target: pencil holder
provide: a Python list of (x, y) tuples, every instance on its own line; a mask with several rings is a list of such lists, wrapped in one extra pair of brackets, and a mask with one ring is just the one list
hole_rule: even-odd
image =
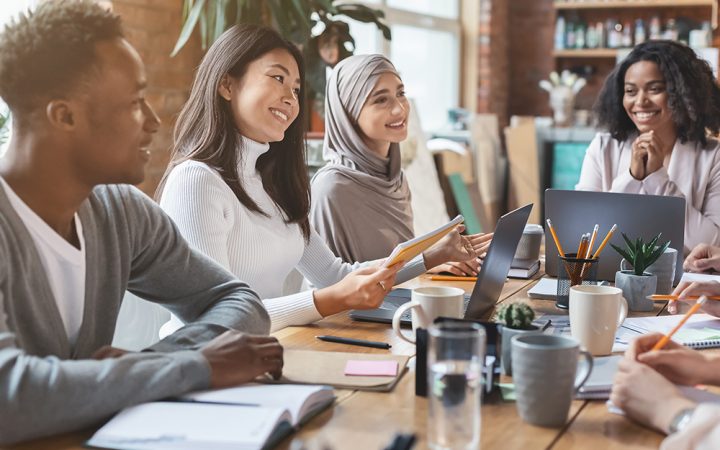
[(596, 284), (597, 271), (599, 259), (589, 259), (577, 258), (575, 253), (571, 253), (559, 257), (556, 307), (563, 309), (568, 309), (569, 305), (569, 293), (572, 286), (583, 284), (585, 285), (592, 284)]

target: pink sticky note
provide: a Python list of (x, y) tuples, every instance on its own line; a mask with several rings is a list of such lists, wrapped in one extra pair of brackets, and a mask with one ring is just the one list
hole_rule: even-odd
[(349, 376), (388, 376), (393, 377), (397, 375), (398, 367), (398, 362), (390, 360), (383, 361), (355, 360), (349, 360), (346, 364), (344, 375)]

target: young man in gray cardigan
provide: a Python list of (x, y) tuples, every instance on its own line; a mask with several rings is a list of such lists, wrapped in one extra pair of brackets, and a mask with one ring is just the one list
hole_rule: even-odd
[[(130, 185), (142, 182), (153, 134), (160, 122), (144, 98), (146, 79), (140, 56), (124, 38), (119, 17), (87, 1), (43, 2), (34, 13), (22, 16), (0, 34), (0, 95), (12, 110), (13, 132), (7, 153), (0, 161), (0, 418), (0, 445), (87, 427), (102, 421), (126, 406), (177, 395), (193, 390), (237, 385), (266, 372), (278, 377), (282, 367), (282, 349), (275, 338), (242, 334), (235, 329), (264, 336), (269, 331), (269, 318), (256, 294), (245, 284), (189, 246), (168, 217), (149, 198)], [(123, 295), (126, 289), (148, 300), (160, 303), (188, 324), (145, 352), (131, 353), (109, 347)]]

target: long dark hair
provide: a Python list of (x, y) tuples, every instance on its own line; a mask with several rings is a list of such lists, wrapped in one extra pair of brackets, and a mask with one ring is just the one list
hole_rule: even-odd
[(223, 78), (227, 74), (236, 79), (243, 76), (249, 64), (270, 51), (277, 49), (285, 49), (293, 56), (299, 68), (301, 87), (299, 98), (299, 114), (286, 131), (282, 141), (270, 143), (269, 150), (258, 158), (256, 168), (260, 174), (266, 192), (284, 213), (285, 223), (298, 223), (305, 239), (309, 239), (310, 229), (308, 219), (310, 204), (310, 192), (306, 166), (304, 133), (305, 129), (305, 73), (302, 55), (296, 46), (283, 38), (275, 30), (255, 25), (243, 25), (232, 27), (221, 35), (208, 50), (199, 67), (188, 100), (183, 107), (174, 128), (174, 139), (171, 161), (159, 185), (156, 196), (160, 197), (168, 176), (174, 167), (186, 160), (200, 161), (217, 170), (246, 209), (268, 216), (247, 193), (239, 177), (237, 163), (242, 155), (238, 155), (239, 135), (229, 102), (219, 96), (218, 89)]
[(689, 140), (699, 142), (705, 145), (708, 131), (716, 135), (720, 129), (720, 91), (709, 64), (698, 57), (693, 50), (685, 45), (671, 41), (649, 41), (635, 47), (632, 51), (612, 72), (606, 80), (595, 104), (595, 109), (600, 126), (607, 129), (615, 139), (624, 140), (638, 130), (623, 107), (625, 74), (629, 67), (640, 61), (650, 61), (656, 63), (665, 80), (668, 97), (668, 104), (677, 132), (678, 139), (683, 143)]

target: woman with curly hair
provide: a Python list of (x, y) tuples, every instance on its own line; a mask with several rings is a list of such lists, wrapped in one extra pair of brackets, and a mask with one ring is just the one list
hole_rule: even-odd
[(709, 65), (685, 45), (669, 41), (651, 41), (635, 47), (607, 78), (596, 103), (595, 108), (599, 123), (608, 132), (598, 133), (588, 148), (576, 190), (584, 190), (672, 196), (683, 197), (686, 201), (685, 234), (685, 253), (700, 243), (720, 245), (720, 142), (714, 138), (720, 129), (720, 90)]

